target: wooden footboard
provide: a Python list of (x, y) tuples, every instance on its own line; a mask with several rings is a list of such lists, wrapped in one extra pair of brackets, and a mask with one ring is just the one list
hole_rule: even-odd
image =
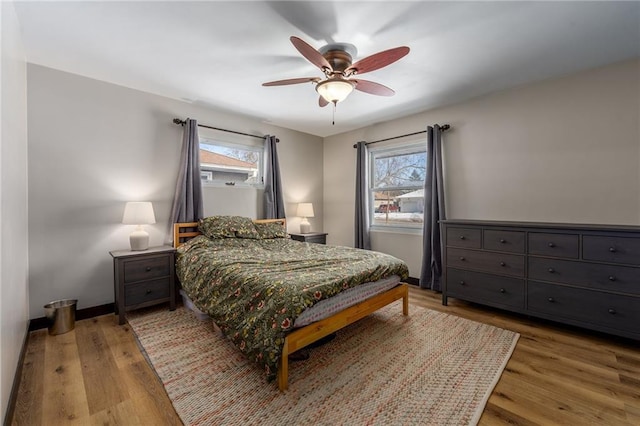
[(279, 389), (284, 392), (288, 387), (288, 355), (366, 316), (399, 299), (403, 299), (403, 314), (408, 316), (408, 285), (402, 282), (401, 284), (385, 292), (370, 298), (323, 320), (318, 321), (301, 328), (295, 330), (286, 336), (282, 353), (278, 368), (277, 377)]

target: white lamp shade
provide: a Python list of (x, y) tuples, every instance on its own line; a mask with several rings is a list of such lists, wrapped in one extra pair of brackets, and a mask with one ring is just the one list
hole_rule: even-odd
[(299, 203), (297, 209), (297, 216), (302, 217), (314, 217), (314, 214), (313, 207), (312, 203)]
[(326, 80), (321, 82), (316, 85), (316, 91), (328, 102), (340, 102), (347, 98), (348, 95), (354, 90), (354, 83), (344, 80), (337, 79), (335, 80)]
[(153, 207), (151, 202), (128, 202), (126, 203), (122, 222), (124, 224), (131, 224), (135, 225), (152, 224), (156, 223)]

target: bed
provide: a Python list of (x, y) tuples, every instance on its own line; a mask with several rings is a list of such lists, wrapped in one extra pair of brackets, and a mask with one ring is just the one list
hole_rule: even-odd
[[(174, 245), (178, 251), (176, 269), (183, 289), (199, 310), (206, 312), (225, 335), (248, 357), (264, 367), (269, 379), (276, 379), (281, 391), (288, 388), (288, 356), (293, 353), (399, 299), (403, 299), (403, 314), (408, 315), (408, 286), (400, 281), (408, 276), (407, 264), (391, 256), (380, 253), (341, 247), (298, 242), (287, 238), (285, 219), (247, 221), (230, 225), (226, 220), (234, 217), (212, 217), (200, 222), (180, 223), (174, 225)], [(393, 286), (319, 320), (296, 328), (295, 323), (302, 313), (349, 292), (359, 291), (372, 281), (377, 283), (396, 275), (398, 280)]]

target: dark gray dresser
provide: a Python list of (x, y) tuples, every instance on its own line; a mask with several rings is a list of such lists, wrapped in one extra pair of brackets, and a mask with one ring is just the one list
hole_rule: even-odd
[(451, 297), (630, 338), (640, 339), (640, 226), (624, 226), (458, 220), (441, 221), (444, 245), (443, 260), (443, 305)]

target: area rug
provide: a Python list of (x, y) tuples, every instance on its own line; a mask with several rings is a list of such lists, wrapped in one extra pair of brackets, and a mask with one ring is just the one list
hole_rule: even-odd
[(309, 360), (289, 363), (289, 390), (280, 393), (275, 382), (267, 382), (262, 369), (246, 360), (242, 354), (207, 321), (198, 320), (187, 308), (179, 307), (175, 311), (151, 310), (128, 313), (128, 320), (149, 360), (162, 382), (179, 416), (186, 425), (462, 425), (477, 423), (489, 397), (515, 347), (519, 334), (428, 309), (410, 305), (409, 317), (403, 316), (400, 302), (396, 302), (338, 332), (335, 340), (310, 350)]

